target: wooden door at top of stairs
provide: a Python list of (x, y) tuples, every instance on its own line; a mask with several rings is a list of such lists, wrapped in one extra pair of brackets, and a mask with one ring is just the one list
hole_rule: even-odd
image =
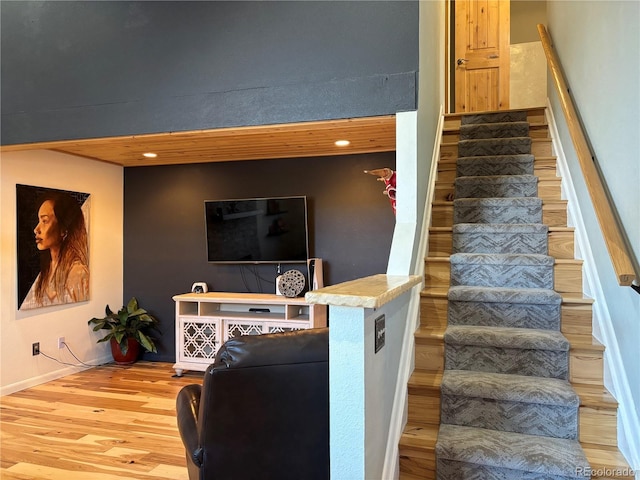
[(509, 109), (510, 17), (510, 0), (455, 0), (455, 109), (456, 113), (500, 110)]

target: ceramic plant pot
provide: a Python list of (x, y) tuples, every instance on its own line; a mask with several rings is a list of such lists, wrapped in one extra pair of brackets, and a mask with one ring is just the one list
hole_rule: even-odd
[(111, 348), (113, 357), (115, 362), (120, 365), (128, 365), (136, 362), (139, 356), (140, 350), (140, 344), (136, 339), (132, 338), (128, 338), (128, 349), (126, 354), (123, 354), (119, 345), (113, 337), (110, 341)]

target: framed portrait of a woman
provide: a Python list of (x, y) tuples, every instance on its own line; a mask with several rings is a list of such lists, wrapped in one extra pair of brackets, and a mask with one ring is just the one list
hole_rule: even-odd
[(24, 310), (85, 301), (89, 300), (90, 271), (89, 266), (89, 228), (90, 194), (35, 186), (16, 185), (17, 226), (18, 284), (18, 309)]

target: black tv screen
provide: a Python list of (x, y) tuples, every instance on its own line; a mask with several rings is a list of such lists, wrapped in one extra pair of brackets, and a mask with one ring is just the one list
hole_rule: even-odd
[(215, 200), (205, 201), (206, 232), (208, 261), (220, 263), (303, 263), (308, 260), (307, 202), (304, 196), (283, 197)]

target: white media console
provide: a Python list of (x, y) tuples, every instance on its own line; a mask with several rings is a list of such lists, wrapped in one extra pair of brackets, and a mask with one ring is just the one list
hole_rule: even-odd
[(306, 303), (303, 297), (288, 298), (280, 295), (268, 294), (210, 292), (206, 293), (190, 293), (173, 296), (176, 308), (176, 362), (174, 366), (177, 375), (181, 376), (184, 370), (204, 371), (211, 364), (218, 349), (227, 340), (239, 335), (271, 333), (323, 327), (327, 325), (327, 305), (311, 305)]

